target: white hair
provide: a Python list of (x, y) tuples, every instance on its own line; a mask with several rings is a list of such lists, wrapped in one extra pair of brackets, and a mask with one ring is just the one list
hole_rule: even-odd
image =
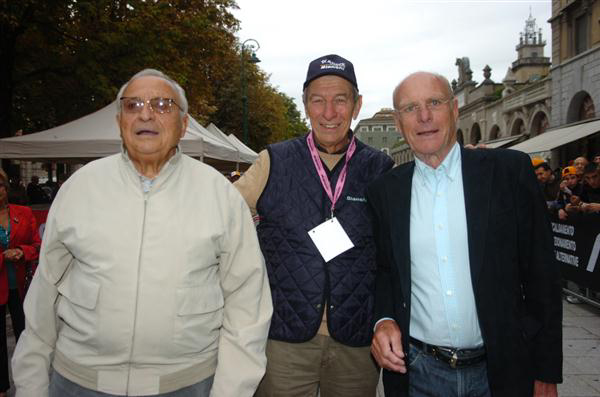
[(137, 73), (128, 80), (120, 89), (117, 95), (117, 113), (120, 114), (122, 109), (121, 104), (121, 98), (124, 92), (131, 82), (138, 78), (148, 76), (152, 76), (160, 78), (166, 81), (172, 88), (175, 92), (178, 97), (177, 103), (180, 107), (180, 113), (182, 118), (188, 111), (188, 102), (185, 93), (184, 89), (175, 81), (161, 71), (155, 69), (147, 68)]

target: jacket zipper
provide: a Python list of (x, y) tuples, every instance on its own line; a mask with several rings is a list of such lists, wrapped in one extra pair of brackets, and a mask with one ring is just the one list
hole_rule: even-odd
[(138, 256), (138, 264), (136, 282), (136, 295), (134, 307), (134, 317), (132, 327), (132, 331), (128, 366), (127, 383), (125, 396), (129, 396), (130, 386), (131, 365), (132, 363), (136, 329), (138, 309), (139, 295), (139, 289), (142, 257), (142, 253), (145, 231), (145, 225), (147, 209), (148, 192), (144, 192), (144, 206), (143, 213), (142, 228), (139, 251)]

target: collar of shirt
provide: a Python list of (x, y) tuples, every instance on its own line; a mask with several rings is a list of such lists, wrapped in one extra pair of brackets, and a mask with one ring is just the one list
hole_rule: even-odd
[[(147, 177), (143, 175), (134, 167), (133, 167), (138, 177), (139, 177), (143, 192), (148, 193), (151, 189), (153, 185), (158, 176), (151, 178)], [(178, 161), (181, 156), (181, 151), (179, 145), (178, 145), (174, 154), (167, 162), (160, 171), (159, 175), (166, 169), (172, 166), (176, 162)], [(124, 145), (122, 145), (122, 155), (126, 160), (127, 162), (132, 163), (129, 157), (126, 149)]]
[[(342, 154), (346, 152), (353, 136), (353, 132), (350, 128), (347, 134), (348, 140), (348, 142), (341, 149), (333, 153), (330, 153), (333, 155), (338, 154)], [(328, 153), (323, 147), (319, 145), (315, 138), (315, 145), (318, 151), (325, 153)]]
[(446, 177), (450, 181), (454, 181), (457, 176), (461, 166), (461, 162), (460, 147), (458, 143), (455, 143), (446, 157), (438, 167), (434, 169), (421, 160), (415, 157), (415, 173), (417, 177), (423, 185), (432, 187), (435, 186), (441, 177)]

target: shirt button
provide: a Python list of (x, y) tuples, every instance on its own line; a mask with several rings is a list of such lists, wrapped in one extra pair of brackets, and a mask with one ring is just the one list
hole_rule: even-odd
[(331, 311), (332, 310), (334, 309), (334, 305), (330, 305), (329, 307)]
[(452, 327), (452, 329), (456, 330), (457, 328), (458, 330), (458, 325), (457, 324), (453, 324)]
[(443, 262), (447, 262), (448, 259), (447, 256), (443, 256), (441, 259)]
[(447, 290), (446, 293), (447, 296), (451, 296), (453, 295), (453, 291), (451, 290)]
[(442, 194), (441, 193), (437, 193), (436, 196), (437, 197), (442, 197)]
[(319, 309), (321, 308), (321, 304), (316, 304), (316, 308)]
[(438, 224), (437, 227), (440, 231), (441, 230), (443, 229), (443, 225), (442, 224)]

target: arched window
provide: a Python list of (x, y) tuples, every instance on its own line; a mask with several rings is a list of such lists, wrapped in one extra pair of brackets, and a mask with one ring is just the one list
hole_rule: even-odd
[(464, 145), (464, 141), (463, 134), (462, 130), (459, 129), (457, 132), (457, 142), (462, 146)]
[(518, 118), (520, 119), (516, 119), (511, 130), (511, 136), (518, 135), (524, 133), (525, 133), (525, 125), (522, 119)]
[(535, 115), (532, 124), (531, 131), (531, 137), (536, 136), (541, 134), (544, 133), (549, 126), (549, 122), (547, 117), (545, 113), (541, 111)]
[(498, 139), (500, 135), (500, 128), (497, 126), (499, 125), (495, 125), (491, 128), (489, 138), (490, 142), (492, 140)]
[(472, 127), (471, 130), (470, 143), (474, 145), (475, 145), (481, 141), (481, 131), (479, 126), (476, 122)]
[(592, 98), (586, 91), (581, 91), (576, 94), (573, 97), (567, 111), (567, 123), (571, 123), (595, 117), (595, 105)]

